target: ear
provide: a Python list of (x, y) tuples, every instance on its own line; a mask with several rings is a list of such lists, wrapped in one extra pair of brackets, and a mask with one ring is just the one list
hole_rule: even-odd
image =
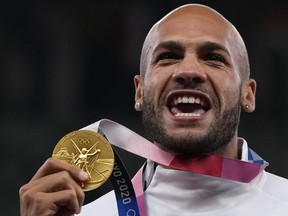
[(135, 105), (134, 107), (136, 111), (140, 111), (142, 110), (143, 98), (143, 80), (141, 76), (140, 75), (136, 75), (134, 78), (135, 94)]
[(245, 80), (242, 84), (241, 91), (241, 106), (244, 111), (249, 112), (249, 113), (254, 111), (255, 110), (256, 88), (256, 81), (253, 79), (247, 79), (249, 80)]

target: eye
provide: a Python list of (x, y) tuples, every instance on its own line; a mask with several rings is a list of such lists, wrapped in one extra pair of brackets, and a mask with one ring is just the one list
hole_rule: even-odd
[(206, 61), (217, 62), (225, 64), (227, 64), (227, 62), (225, 58), (221, 55), (217, 53), (212, 53), (210, 54), (209, 54), (205, 56), (204, 56), (203, 60)]
[(156, 59), (156, 62), (168, 60), (179, 60), (181, 57), (175, 53), (171, 52), (164, 52), (160, 54), (159, 54)]

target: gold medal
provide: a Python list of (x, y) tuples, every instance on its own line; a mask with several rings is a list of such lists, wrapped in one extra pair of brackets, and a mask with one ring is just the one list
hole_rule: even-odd
[(58, 142), (53, 151), (52, 157), (60, 160), (75, 166), (79, 168), (85, 172), (90, 176), (90, 181), (86, 183), (82, 183), (81, 187), (84, 191), (88, 191), (97, 188), (103, 184), (107, 180), (111, 174), (114, 166), (114, 155), (113, 150), (109, 142), (100, 134), (96, 132), (88, 130), (77, 130), (79, 131), (74, 131), (66, 135)]

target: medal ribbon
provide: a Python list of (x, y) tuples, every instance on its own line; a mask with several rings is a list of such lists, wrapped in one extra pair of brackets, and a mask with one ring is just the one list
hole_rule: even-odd
[(127, 171), (116, 151), (114, 151), (114, 155), (115, 159), (114, 166), (112, 173), (109, 179), (110, 179), (111, 182), (114, 190), (117, 202), (118, 211), (120, 216), (140, 216), (139, 212), (138, 203), (134, 190), (133, 186)]
[[(122, 125), (107, 119), (102, 119), (82, 129), (96, 131), (103, 134), (108, 139), (110, 143), (132, 153), (153, 161), (161, 165), (175, 169), (197, 173), (245, 183), (247, 183), (254, 179), (258, 174), (264, 170), (268, 163), (250, 149), (248, 149), (248, 160), (249, 162), (237, 160), (214, 155), (210, 155), (204, 156), (204, 155), (192, 157), (190, 156), (178, 156), (164, 151), (144, 138)], [(146, 216), (146, 212), (143, 188), (142, 181), (143, 181), (142, 174), (143, 166), (137, 173), (132, 180), (139, 209), (140, 215), (142, 216)], [(131, 216), (128, 214), (123, 214), (123, 216)], [(118, 204), (118, 211), (120, 212)]]

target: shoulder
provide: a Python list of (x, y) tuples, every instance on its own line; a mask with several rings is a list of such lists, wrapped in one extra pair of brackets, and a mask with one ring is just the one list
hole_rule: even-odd
[(116, 199), (115, 196), (114, 191), (110, 191), (110, 192), (97, 199), (94, 201), (83, 206), (80, 214), (78, 215), (81, 216), (94, 216), (98, 214), (99, 213), (103, 215), (104, 212), (105, 214), (105, 216), (114, 216), (118, 215)]
[(268, 172), (264, 172), (263, 175), (263, 181), (260, 181), (260, 186), (261, 186), (263, 191), (264, 191), (271, 196), (287, 204), (288, 202), (288, 195), (287, 197), (288, 191), (288, 179), (286, 179), (284, 178)]

